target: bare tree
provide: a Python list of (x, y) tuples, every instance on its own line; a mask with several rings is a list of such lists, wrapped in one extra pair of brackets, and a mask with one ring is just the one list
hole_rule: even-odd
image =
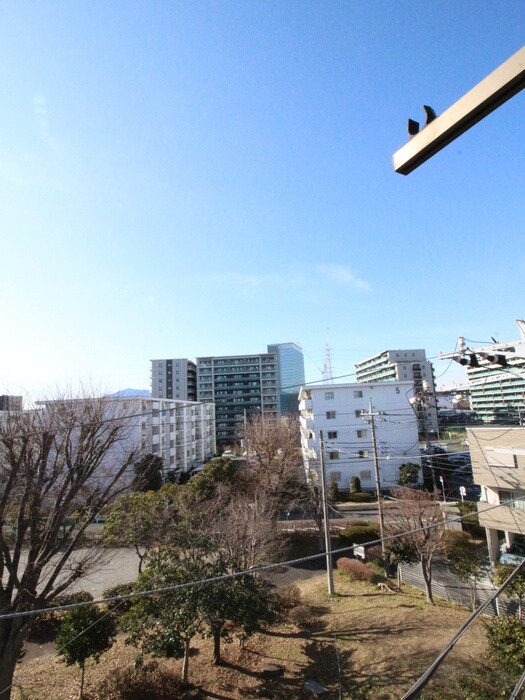
[[(87, 542), (85, 536), (86, 529), (103, 507), (107, 505), (125, 485), (122, 477), (132, 465), (137, 455), (131, 443), (132, 435), (129, 423), (122, 414), (118, 415), (120, 403), (94, 398), (71, 399), (62, 398), (41, 403), (36, 409), (23, 412), (10, 412), (0, 422), (0, 700), (9, 700), (15, 665), (31, 618), (17, 614), (46, 607), (59, 595), (92, 569), (102, 552), (97, 542)], [(1, 615), (15, 615), (3, 619)]]
[(419, 562), (425, 584), (427, 603), (433, 603), (432, 586), (432, 567), (435, 555), (444, 550), (444, 535), (445, 531), (443, 515), (440, 509), (437, 497), (426, 492), (402, 487), (393, 490), (393, 494), (398, 501), (395, 521), (388, 523), (386, 534), (399, 536), (387, 543), (387, 550), (391, 560), (397, 562)]
[(254, 415), (244, 428), (244, 440), (248, 464), (253, 471), (253, 475), (260, 487), (275, 495), (280, 504), (292, 502), (297, 498), (298, 491), (304, 483), (304, 473), (302, 469), (299, 422), (296, 418), (290, 416), (272, 420), (260, 415)]
[(275, 501), (269, 493), (257, 486), (250, 491), (239, 488), (234, 494), (217, 493), (212, 503), (207, 506), (207, 522), (214, 522), (213, 536), (218, 548), (225, 552), (233, 570), (246, 570), (259, 564), (274, 561), (283, 545), (279, 534)]

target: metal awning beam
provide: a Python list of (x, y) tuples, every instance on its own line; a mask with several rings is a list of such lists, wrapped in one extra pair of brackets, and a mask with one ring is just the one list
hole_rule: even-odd
[(400, 174), (407, 175), (485, 117), (519, 92), (525, 87), (525, 47), (523, 47), (439, 116), (434, 119), (393, 155), (394, 170)]

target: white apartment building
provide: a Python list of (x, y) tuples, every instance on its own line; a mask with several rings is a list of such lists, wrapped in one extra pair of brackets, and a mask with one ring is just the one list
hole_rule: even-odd
[(412, 381), (415, 389), (415, 395), (421, 399), (413, 405), (418, 417), (420, 434), (438, 435), (438, 423), (437, 402), (433, 366), (426, 358), (426, 353), (424, 349), (401, 349), (396, 350), (387, 350), (355, 364), (356, 372), (356, 378), (357, 382), (402, 381)]
[[(115, 419), (125, 423), (127, 428), (122, 439), (112, 449), (105, 459), (108, 464), (118, 464), (120, 453), (123, 457), (132, 450), (137, 453), (137, 461), (146, 454), (153, 454), (162, 458), (164, 475), (171, 471), (188, 472), (193, 468), (202, 465), (216, 454), (215, 434), (215, 408), (213, 403), (190, 402), (134, 396), (104, 398), (104, 415), (107, 420)], [(38, 402), (44, 410), (54, 402)], [(72, 405), (83, 400), (72, 400)]]
[(371, 404), (372, 413), (378, 414), (374, 418), (381, 488), (388, 489), (398, 485), (400, 466), (407, 462), (421, 464), (416, 417), (409, 401), (413, 394), (413, 382), (409, 381), (339, 384), (325, 384), (301, 388), (299, 397), (302, 454), (307, 479), (318, 473), (320, 462), (320, 433), (323, 432), (327, 484), (335, 480), (341, 490), (348, 491), (351, 476), (360, 478), (362, 490), (373, 491), (376, 487), (374, 464), (374, 448), (370, 423), (365, 421), (362, 414), (368, 412)]

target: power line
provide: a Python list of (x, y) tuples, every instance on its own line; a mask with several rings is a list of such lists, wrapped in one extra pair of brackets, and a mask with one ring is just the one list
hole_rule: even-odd
[[(284, 566), (289, 566), (325, 557), (327, 553), (323, 552), (318, 554), (310, 555), (289, 560), (255, 566), (249, 569), (222, 575), (139, 592), (105, 598), (95, 601), (87, 601), (40, 609), (10, 613), (0, 615), (0, 620), (27, 617), (92, 605), (99, 605), (107, 603), (145, 597), (151, 595), (170, 592), (200, 585), (205, 585), (265, 571)], [(369, 547), (420, 532), (433, 529), (442, 526), (442, 522), (437, 522), (429, 525), (390, 535), (367, 542), (362, 546)], [(484, 513), (502, 507), (510, 507), (514, 503), (525, 499), (525, 495), (507, 502), (491, 505), (486, 508), (478, 510), (478, 513)], [(352, 545), (332, 551), (333, 556), (353, 549)], [(454, 518), (450, 518), (447, 522), (462, 522), (464, 518), (468, 518), (471, 514), (458, 516)]]
[(409, 700), (415, 697), (418, 692), (427, 684), (431, 677), (444, 659), (475, 620), (503, 591), (522, 570), (525, 566), (525, 561), (522, 561), (514, 570), (497, 590), (481, 605), (474, 611), (471, 614), (465, 623), (458, 630), (451, 640), (424, 673), (403, 696), (401, 700)]

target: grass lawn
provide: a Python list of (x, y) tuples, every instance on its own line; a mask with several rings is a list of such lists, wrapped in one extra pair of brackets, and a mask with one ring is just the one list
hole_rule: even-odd
[[(306, 631), (285, 621), (248, 639), (242, 649), (237, 642), (223, 645), (224, 666), (211, 666), (211, 641), (196, 639), (190, 665), (190, 681), (201, 690), (200, 698), (239, 699), (260, 696), (263, 688), (267, 694), (261, 696), (291, 700), (314, 697), (304, 691), (304, 680), (315, 679), (329, 690), (325, 698), (345, 698), (353, 700), (383, 700), (400, 698), (437, 655), (468, 616), (468, 611), (444, 603), (428, 606), (420, 592), (405, 586), (401, 593), (384, 593), (367, 583), (351, 583), (336, 573), (335, 584), (337, 594), (331, 601), (326, 594), (326, 580), (324, 574), (300, 584), (304, 604), (312, 607), (312, 619)], [(24, 690), (13, 692), (13, 698), (29, 700), (72, 700), (78, 696), (80, 673), (78, 667), (68, 667), (55, 656), (27, 660), (16, 669), (15, 684)], [(96, 691), (96, 686), (107, 674), (132, 663), (136, 652), (120, 639), (111, 651), (105, 654), (98, 665), (86, 665), (86, 700), (104, 700)], [(477, 621), (445, 661), (440, 672), (441, 677), (465, 670), (474, 658), (478, 658), (485, 648), (482, 622)], [(180, 674), (181, 661), (160, 662), (163, 667)]]

